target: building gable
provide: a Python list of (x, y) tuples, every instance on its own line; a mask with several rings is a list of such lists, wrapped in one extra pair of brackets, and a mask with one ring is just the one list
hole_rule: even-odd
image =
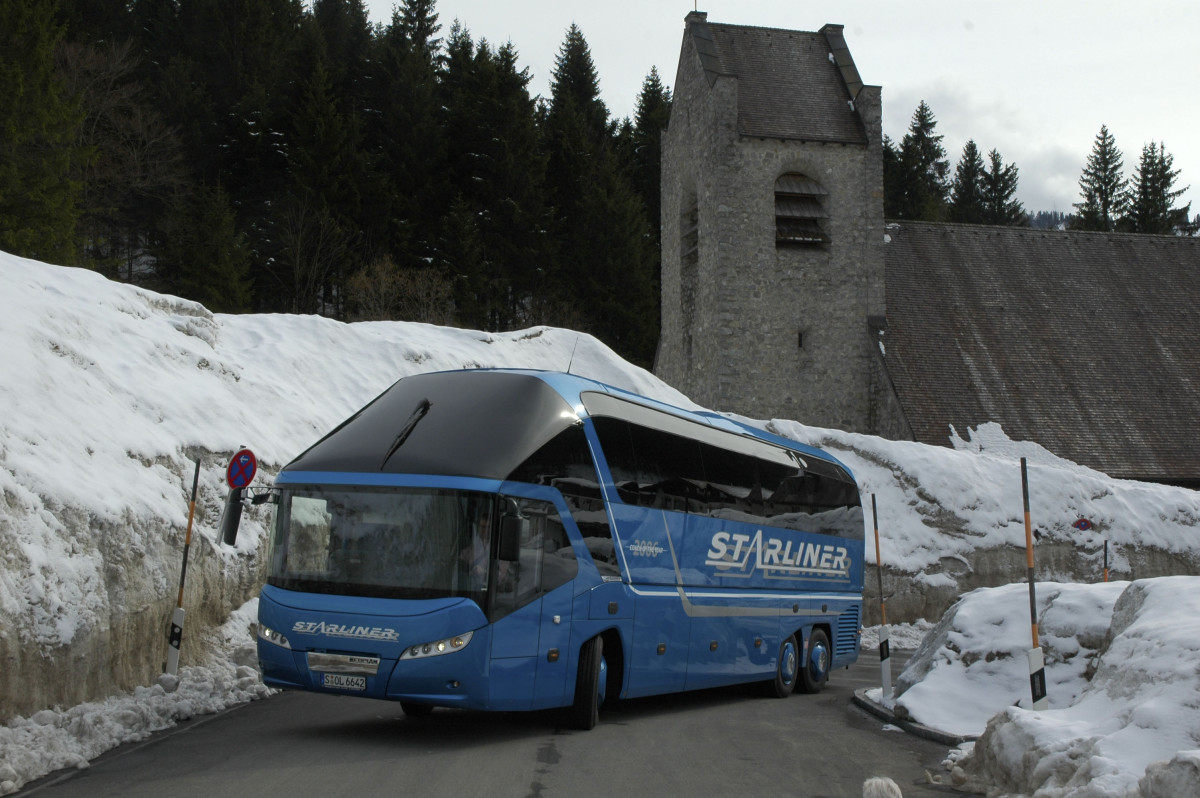
[(722, 76), (737, 80), (737, 128), (741, 136), (853, 144), (867, 144), (867, 134), (853, 104), (863, 86), (842, 35), (842, 25), (825, 25), (819, 33), (711, 23), (701, 11), (687, 15), (686, 36), (691, 38), (708, 84), (712, 87)]

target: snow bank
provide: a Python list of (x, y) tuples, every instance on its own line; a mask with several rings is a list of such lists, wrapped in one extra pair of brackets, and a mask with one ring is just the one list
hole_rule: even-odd
[(1011, 707), (992, 719), (962, 767), (972, 781), (988, 785), (990, 795), (1011, 793), (1068, 798), (1091, 796), (1200, 796), (1200, 648), (1200, 577), (1170, 577), (1135, 582), (1120, 596), (1113, 609), (1110, 636), (1093, 677), (1074, 702), (1061, 710), (1040, 712)]
[[(0, 608), (0, 772), (0, 793), (63, 764), (82, 764), (110, 740), (132, 739), (174, 719), (256, 697), (247, 651), (207, 666), (214, 644), (207, 634), (257, 593), (267, 514), (260, 508), (247, 513), (236, 551), (216, 541), (226, 461), (240, 445), (253, 447), (265, 482), (288, 460), (400, 377), (431, 370), (496, 366), (565, 369), (674, 404), (695, 407), (687, 398), (586, 335), (550, 327), (496, 334), (398, 322), (344, 324), (318, 317), (213, 314), (197, 304), (106, 280), (86, 270), (57, 267), (0, 254), (0, 346), (6, 364), (0, 375)], [(830, 449), (853, 469), (866, 494), (878, 500), (885, 596), (892, 621), (939, 618), (961, 593), (983, 585), (1005, 585), (1024, 578), (1024, 535), (1018, 457), (1029, 457), (1032, 516), (1039, 530), (1038, 574), (1063, 583), (1099, 580), (1104, 542), (1110, 543), (1114, 577), (1200, 572), (1200, 492), (1112, 480), (985, 426), (946, 449), (811, 428), (792, 420), (752, 421), (786, 436)], [(1151, 785), (1192, 784), (1198, 761), (1182, 743), (1168, 726), (1175, 709), (1191, 710), (1181, 663), (1162, 706), (1132, 706), (1112, 674), (1113, 701), (1134, 718), (1116, 730), (1092, 684), (1073, 705), (1046, 714), (1008, 710), (995, 735), (999, 753), (1008, 734), (1041, 746), (1053, 774), (1086, 753), (1097, 775), (1118, 761), (1121, 785), (1143, 777)], [(1052, 653), (1051, 701), (1060, 701), (1097, 651), (1094, 632), (1108, 598), (1047, 585), (1043, 596), (1045, 636)], [(197, 457), (203, 462), (184, 602), (187, 613), (180, 688), (172, 694), (159, 682), (168, 619), (175, 602), (192, 475)], [(988, 610), (961, 612), (962, 627), (945, 638), (971, 650), (1005, 629), (989, 679), (1026, 687), (991, 713), (1021, 699), (1028, 688), (1023, 676), (1000, 674), (1028, 623)], [(924, 684), (950, 673), (959, 707), (983, 717), (971, 667), (946, 663), (913, 680), (903, 699), (913, 713), (938, 711), (934, 697), (918, 702)], [(1127, 748), (1156, 750), (1164, 763), (1126, 767), (1111, 749), (1137, 733), (1141, 723), (1152, 742)], [(1181, 600), (1163, 629), (1150, 628), (1138, 609), (1127, 627), (1148, 648), (1152, 636), (1192, 622), (1195, 608)], [(1061, 751), (1036, 718), (1093, 706), (1094, 717), (1078, 717), (1066, 724), (1076, 737)], [(1056, 615), (1090, 618), (1087, 632), (1056, 625)], [(873, 567), (867, 572), (868, 620), (878, 609)], [(51, 761), (34, 754), (41, 747), (57, 752)]]
[(0, 383), (0, 568), (0, 720), (52, 706), (77, 704), (153, 682), (165, 659), (167, 622), (176, 602), (195, 459), (202, 461), (184, 607), (187, 612), (181, 661), (196, 662), (203, 654), (196, 631), (221, 623), (233, 609), (255, 595), (261, 582), (261, 551), (266, 513), (248, 512), (235, 551), (219, 545), (215, 534), (225, 496), (224, 468), (234, 451), (246, 444), (256, 452), (265, 482), (286, 462), (401, 377), (428, 370), (496, 366), (566, 369), (678, 404), (690, 404), (684, 396), (620, 358), (594, 338), (567, 330), (540, 328), (498, 335), (403, 322), (346, 324), (315, 316), (213, 314), (196, 303), (113, 282), (87, 270), (52, 266), (0, 253), (0, 350), (5, 353)]
[[(1041, 641), (1046, 660), (1048, 710), (1032, 711), (1026, 652), (1031, 647), (1027, 584), (975, 591), (961, 599), (928, 634), (896, 682), (895, 710), (926, 725), (957, 734), (981, 736), (956, 763), (960, 783), (992, 796), (1027, 795), (1043, 798), (1083, 798), (1090, 796), (1200, 796), (1200, 577), (1184, 576), (1095, 585), (1037, 584)], [(879, 689), (868, 695), (880, 702)]]
[(192, 717), (215, 712), (268, 695), (271, 691), (263, 685), (256, 664), (255, 640), (251, 628), (257, 617), (257, 598), (232, 613), (224, 626), (204, 634), (207, 654), (204, 664), (181, 667), (177, 679), (164, 675), (151, 686), (136, 688), (132, 693), (77, 705), (65, 710), (41, 710), (28, 717), (16, 717), (0, 728), (0, 795), (10, 794), (35, 779), (64, 768), (87, 769), (91, 760), (121, 744), (137, 741)]

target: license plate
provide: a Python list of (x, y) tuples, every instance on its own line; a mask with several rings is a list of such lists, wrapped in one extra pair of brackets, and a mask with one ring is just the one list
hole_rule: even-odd
[(322, 673), (322, 686), (328, 688), (355, 691), (365, 691), (366, 687), (366, 677), (336, 673)]

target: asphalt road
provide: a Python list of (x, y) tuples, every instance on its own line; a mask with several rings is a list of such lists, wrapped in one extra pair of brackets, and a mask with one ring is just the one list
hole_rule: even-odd
[[(866, 651), (855, 667), (835, 672), (823, 693), (768, 699), (757, 686), (713, 690), (623, 702), (619, 710), (602, 713), (599, 726), (588, 732), (567, 729), (555, 713), (481, 713), (439, 709), (426, 718), (406, 718), (398, 704), (363, 699), (288, 692), (196, 720), (105, 754), (85, 770), (56, 772), (17, 794), (45, 798), (73, 796), (138, 798), (200, 795), (221, 798), (268, 795), (307, 795), (329, 798), (404, 794), (422, 798), (596, 796), (804, 796), (808, 798), (859, 798), (865, 777), (885, 774), (898, 781), (906, 797), (961, 794), (926, 782), (925, 771), (940, 772), (947, 747), (889, 727), (852, 704), (854, 689), (878, 684), (878, 658)], [(894, 673), (900, 673), (900, 658), (894, 655)]]

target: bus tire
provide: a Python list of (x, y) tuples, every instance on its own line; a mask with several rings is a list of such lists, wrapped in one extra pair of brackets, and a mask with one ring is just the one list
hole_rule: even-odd
[(828, 678), (832, 656), (829, 639), (826, 633), (820, 629), (814, 629), (809, 638), (809, 644), (799, 674), (798, 684), (801, 690), (806, 693), (818, 693), (823, 689)]
[(420, 717), (426, 717), (430, 715), (434, 708), (432, 705), (422, 704), (406, 701), (400, 701), (401, 708), (406, 716), (415, 718)]
[(586, 642), (581, 649), (580, 653), (574, 701), (568, 712), (569, 725), (573, 728), (581, 730), (591, 730), (598, 723), (600, 698), (600, 679), (602, 678), (603, 644), (601, 637), (594, 637)]
[(796, 686), (800, 657), (795, 636), (790, 634), (780, 645), (775, 676), (771, 684), (771, 695), (778, 698), (785, 698), (791, 695)]

